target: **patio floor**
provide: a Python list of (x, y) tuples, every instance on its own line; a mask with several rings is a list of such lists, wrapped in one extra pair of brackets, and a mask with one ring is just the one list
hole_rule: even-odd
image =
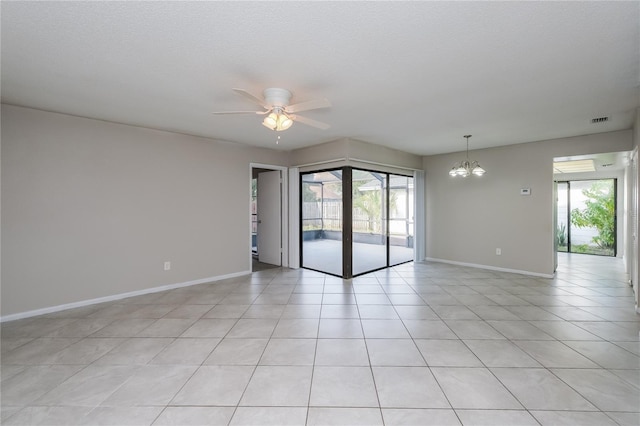
[[(306, 241), (303, 244), (303, 267), (324, 272), (335, 275), (342, 276), (342, 241), (325, 239), (320, 240)], [(384, 245), (379, 245), (360, 243), (353, 243), (353, 274), (356, 275), (366, 272), (386, 267), (386, 253)], [(394, 246), (390, 246), (390, 264), (394, 265), (413, 260), (413, 249), (404, 247)]]

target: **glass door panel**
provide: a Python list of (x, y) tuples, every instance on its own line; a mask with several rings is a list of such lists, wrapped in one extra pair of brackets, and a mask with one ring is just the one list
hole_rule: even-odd
[(570, 219), (570, 239), (569, 252), (578, 253), (612, 256), (616, 256), (616, 201), (615, 192), (616, 184), (615, 179), (592, 180), (569, 181)]
[(386, 200), (387, 186), (387, 174), (353, 169), (352, 175), (352, 270), (354, 276), (367, 272), (387, 267), (387, 204)]
[(398, 175), (390, 175), (389, 183), (389, 266), (395, 265), (413, 260), (414, 256), (413, 248), (414, 246), (414, 224), (413, 220), (414, 204), (414, 192), (413, 177), (402, 176)]
[(342, 170), (331, 170), (321, 172), (305, 173), (301, 174), (301, 214), (302, 236), (302, 267), (340, 276), (343, 274), (342, 264), (343, 252), (342, 244), (343, 216)]

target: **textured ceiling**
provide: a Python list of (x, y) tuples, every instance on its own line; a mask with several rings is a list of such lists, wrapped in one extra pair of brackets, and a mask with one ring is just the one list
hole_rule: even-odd
[[(424, 155), (464, 150), (463, 134), (472, 134), (471, 149), (631, 128), (634, 109), (639, 106), (639, 2), (1, 2), (1, 99), (5, 103), (285, 150), (348, 137)], [(279, 134), (262, 127), (259, 115), (214, 116), (211, 111), (253, 109), (253, 105), (232, 92), (231, 88), (242, 88), (259, 95), (265, 87), (282, 87), (293, 91), (292, 103), (328, 97), (333, 107), (302, 114), (332, 125), (325, 131), (298, 124)], [(610, 115), (610, 122), (591, 125), (591, 118)], [(274, 143), (278, 134), (282, 137), (279, 146)]]

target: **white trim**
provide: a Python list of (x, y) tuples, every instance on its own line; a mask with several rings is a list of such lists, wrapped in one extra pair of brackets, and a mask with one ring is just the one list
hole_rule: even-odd
[(428, 257), (424, 260), (434, 262), (451, 264), (456, 265), (489, 270), (532, 276), (540, 277), (545, 278), (554, 278), (554, 274), (546, 274), (528, 271), (497, 267), (486, 265), (477, 264), (462, 262), (453, 261), (444, 259), (432, 258)]
[(300, 206), (300, 178), (299, 168), (293, 167), (289, 169), (289, 226), (289, 242), (288, 246), (289, 250), (289, 258), (288, 267), (292, 269), (298, 269), (300, 266), (299, 258), (300, 259)]
[(426, 255), (426, 221), (425, 188), (425, 172), (422, 170), (415, 170), (413, 176), (414, 194), (414, 210), (413, 214), (414, 218), (414, 261), (422, 261)]
[(414, 168), (401, 166), (389, 164), (372, 161), (361, 159), (350, 157), (349, 156), (348, 160), (362, 163), (375, 165), (385, 167), (398, 169), (410, 171), (419, 171), (424, 170), (419, 168)]
[(414, 168), (383, 163), (367, 160), (350, 157), (343, 157), (334, 159), (315, 162), (291, 166), (292, 167), (302, 168), (321, 165), (340, 162), (345, 162), (349, 166), (353, 166), (352, 162), (356, 162), (384, 167), (391, 168), (399, 170), (414, 171), (419, 171), (423, 169), (418, 168)]
[(252, 271), (242, 271), (240, 272), (205, 278), (179, 283), (150, 288), (91, 299), (60, 305), (8, 315), (0, 317), (0, 323), (10, 321), (32, 317), (85, 306), (118, 300), (141, 295), (149, 294), (185, 287), (248, 275), (250, 275)]
[(333, 159), (304, 164), (291, 166), (291, 167), (300, 168), (301, 168), (320, 165), (338, 162), (342, 161), (346, 161), (349, 159), (345, 157), (341, 158)]

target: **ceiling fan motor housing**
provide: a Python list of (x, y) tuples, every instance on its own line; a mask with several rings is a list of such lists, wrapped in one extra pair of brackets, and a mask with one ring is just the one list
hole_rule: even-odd
[(265, 100), (268, 105), (275, 107), (283, 107), (288, 105), (292, 95), (290, 91), (280, 88), (268, 88), (263, 91), (263, 95)]

